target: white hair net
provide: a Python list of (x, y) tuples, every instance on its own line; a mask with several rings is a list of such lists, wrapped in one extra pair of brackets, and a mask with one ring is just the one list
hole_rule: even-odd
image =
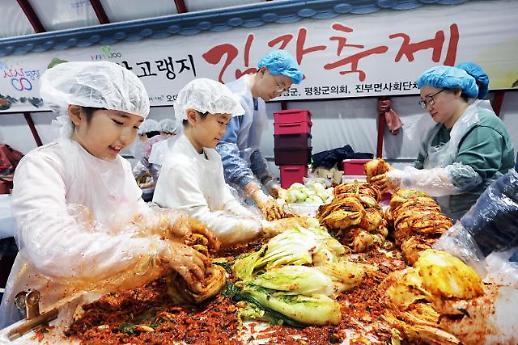
[(75, 105), (121, 111), (140, 116), (146, 118), (150, 110), (149, 98), (144, 86), (137, 76), (132, 72), (112, 62), (101, 61), (99, 62), (68, 62), (59, 64), (45, 71), (41, 78), (40, 94), (47, 106), (66, 118), (58, 118), (58, 123), (68, 126), (63, 134), (71, 135), (72, 124), (68, 118), (68, 105)]
[(158, 132), (162, 129), (161, 128), (160, 124), (155, 120), (151, 119), (146, 119), (139, 127), (138, 132), (137, 130), (138, 135), (147, 134), (145, 133), (154, 132)]
[(239, 99), (223, 84), (213, 80), (205, 78), (201, 78), (190, 81), (179, 93), (174, 105), (176, 117), (182, 120), (187, 118), (186, 110), (192, 108), (202, 113), (216, 114), (221, 113), (236, 115), (243, 114), (244, 110), (240, 104)]
[(159, 122), (160, 126), (160, 130), (163, 132), (171, 133), (175, 133), (176, 132), (177, 124), (175, 120), (169, 119), (164, 119)]

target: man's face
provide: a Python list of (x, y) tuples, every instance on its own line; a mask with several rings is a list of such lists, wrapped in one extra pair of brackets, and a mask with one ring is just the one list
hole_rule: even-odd
[(293, 83), (290, 77), (282, 75), (271, 75), (268, 69), (263, 67), (258, 73), (258, 78), (256, 82), (256, 91), (257, 95), (265, 101), (268, 101), (280, 96), (281, 94), (289, 89)]

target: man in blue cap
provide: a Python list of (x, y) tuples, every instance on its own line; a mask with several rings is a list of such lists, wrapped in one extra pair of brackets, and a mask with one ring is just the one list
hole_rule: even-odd
[(394, 169), (372, 179), (382, 190), (392, 190), (400, 188), (421, 190), (435, 196), (443, 211), (455, 220), (461, 218), (470, 208), (485, 189), (494, 181), (508, 172), (514, 165), (514, 150), (512, 142), (504, 124), (496, 115), (487, 100), (483, 100), (488, 90), (489, 78), (480, 66), (472, 63), (465, 63), (456, 67), (446, 66), (435, 66), (424, 72), (417, 81), (421, 97), (420, 105), (429, 113), (437, 125), (426, 135), (414, 167), (407, 167), (403, 170)]
[(278, 214), (282, 212), (271, 196), (267, 196), (262, 187), (271, 195), (276, 196), (280, 187), (273, 178), (259, 149), (262, 134), (268, 120), (265, 108), (265, 102), (277, 97), (290, 88), (293, 83), (298, 84), (302, 80), (303, 75), (295, 59), (286, 50), (275, 50), (262, 57), (258, 64), (256, 73), (245, 75), (233, 82), (227, 84), (231, 91), (238, 96), (245, 112), (241, 114), (234, 114), (228, 126), (225, 134), (216, 149), (221, 155), (224, 168), (225, 180), (239, 191), (250, 197), (265, 214), (269, 210), (269, 214)]

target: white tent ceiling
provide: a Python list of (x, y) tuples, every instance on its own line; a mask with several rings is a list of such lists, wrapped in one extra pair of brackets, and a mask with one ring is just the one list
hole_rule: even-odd
[[(40, 22), (44, 31), (51, 31), (100, 25), (102, 20), (95, 11), (95, 6), (99, 5), (110, 23), (157, 17), (178, 14), (180, 9), (184, 8), (188, 12), (195, 12), (212, 9), (234, 7), (263, 2), (268, 0), (153, 0), (143, 1), (139, 0), (0, 0), (0, 11), (3, 15), (3, 19), (0, 23), (0, 38), (12, 37), (33, 34), (39, 30), (33, 26), (35, 20)], [(30, 14), (31, 8), (34, 15)]]

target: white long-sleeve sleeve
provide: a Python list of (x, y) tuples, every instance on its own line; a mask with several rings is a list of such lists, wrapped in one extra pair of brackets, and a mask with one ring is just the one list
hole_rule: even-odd
[[(235, 209), (232, 213), (224, 209), (220, 210), (211, 210), (205, 197), (199, 186), (186, 169), (179, 166), (165, 168), (163, 166), (159, 181), (168, 183), (161, 183), (154, 192), (158, 197), (153, 200), (163, 207), (176, 208), (185, 211), (198, 220), (205, 224), (208, 228), (214, 232), (223, 245), (227, 245), (252, 239), (261, 231), (261, 225), (260, 221), (252, 218), (250, 213), (240, 205), (243, 216), (239, 216), (234, 213), (240, 211)], [(228, 200), (226, 205), (230, 208), (234, 204), (239, 202)], [(159, 194), (155, 193), (160, 187)]]
[(249, 217), (253, 218), (258, 216), (241, 204), (234, 196), (231, 192), (229, 187), (224, 188), (224, 199), (223, 197), (224, 210), (225, 210), (234, 215), (242, 217)]
[(460, 194), (467, 190), (469, 190), (478, 185), (482, 182), (480, 175), (470, 166), (459, 163), (454, 163), (445, 167), (439, 167), (428, 169), (417, 169), (413, 167), (407, 167), (403, 170), (393, 169), (386, 174), (392, 180), (399, 182), (399, 187), (406, 189), (414, 189), (426, 192), (432, 196), (437, 197)]
[(261, 221), (244, 207), (233, 197), (224, 180), (223, 169), (220, 156), (215, 150), (205, 149), (205, 154), (198, 154), (185, 136), (181, 136), (177, 141), (162, 168), (155, 190), (153, 201), (162, 207), (184, 210), (190, 215), (203, 223), (214, 232), (223, 245), (227, 245), (252, 239), (258, 235), (261, 230)]
[[(66, 196), (70, 191), (65, 182), (65, 168), (61, 161), (52, 156), (37, 152), (24, 157), (16, 172), (13, 199), (13, 213), (18, 224), (17, 239), (21, 254), (43, 274), (53, 279), (100, 280), (130, 268), (139, 261), (155, 255), (164, 243), (157, 237), (137, 237), (133, 229), (126, 225), (122, 225), (118, 228), (113, 228), (94, 219), (79, 219), (71, 214), (74, 207), (78, 208), (82, 206), (69, 204)], [(87, 181), (74, 181), (86, 190), (94, 187)], [(127, 176), (120, 176), (121, 180)], [(92, 180), (97, 176), (91, 176)]]

